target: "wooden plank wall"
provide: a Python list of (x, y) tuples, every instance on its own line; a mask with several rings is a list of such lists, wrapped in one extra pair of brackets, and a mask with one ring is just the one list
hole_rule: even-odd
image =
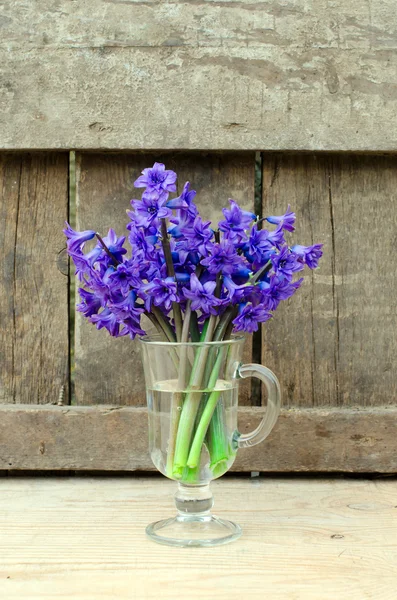
[(263, 174), (263, 209), (266, 214), (280, 213), (289, 201), (297, 212), (297, 224), (294, 239), (307, 245), (316, 242), (324, 242), (324, 256), (319, 270), (308, 276), (302, 289), (278, 310), (274, 318), (263, 330), (263, 362), (280, 375), (285, 406), (378, 406), (395, 404), (397, 395), (397, 372), (395, 360), (397, 319), (397, 281), (395, 269), (397, 221), (396, 203), (397, 157), (375, 156), (317, 155), (307, 156), (265, 155)]
[[(263, 362), (277, 373), (283, 387), (284, 407), (272, 437), (251, 452), (241, 451), (234, 468), (238, 470), (297, 471), (301, 470), (394, 472), (397, 434), (395, 397), (394, 338), (397, 322), (395, 296), (396, 274), (392, 267), (397, 223), (392, 207), (396, 198), (396, 158), (380, 156), (286, 155), (263, 153), (263, 214), (282, 213), (289, 201), (298, 214), (294, 240), (307, 244), (322, 240), (326, 254), (320, 270), (307, 277), (303, 290), (282, 306), (264, 330)], [(2, 347), (2, 403), (0, 425), (0, 469), (91, 469), (128, 470), (152, 468), (146, 449), (146, 424), (143, 381), (135, 345), (126, 340), (115, 340), (86, 323), (76, 322), (76, 407), (57, 406), (60, 388), (65, 385), (65, 405), (68, 401), (68, 280), (64, 262), (62, 226), (67, 213), (68, 155), (13, 155), (2, 158), (2, 254), (4, 258), (0, 291)], [(105, 229), (114, 223), (124, 230), (124, 210), (134, 193), (132, 184), (142, 168), (155, 159), (152, 154), (112, 154), (82, 153), (77, 156), (78, 226)], [(254, 153), (222, 154), (173, 153), (156, 155), (197, 188), (200, 208), (210, 216), (217, 216), (229, 194), (252, 208), (254, 189)], [(261, 414), (248, 390), (242, 396), (240, 419), (241, 431), (253, 430)]]
[(69, 378), (68, 274), (68, 264), (66, 256), (62, 251), (65, 247), (62, 229), (68, 214), (68, 153), (47, 153), (43, 154), (0, 154), (0, 246), (1, 250), (0, 297), (0, 403), (43, 404), (56, 402), (60, 395), (68, 400)]
[(0, 147), (10, 149), (162, 149), (396, 151), (397, 78), (397, 16), (394, 0), (294, 0), (279, 2), (272, 0), (87, 0), (83, 2), (44, 0), (35, 1), (7, 0), (2, 3), (1, 19), (0, 62), (2, 73), (0, 88)]
[[(28, 410), (22, 406), (0, 406), (0, 469), (11, 469), (117, 471), (155, 471), (148, 452), (147, 410), (142, 407), (88, 406), (84, 407), (33, 406)], [(283, 410), (272, 434), (260, 445), (238, 451), (232, 470), (244, 472), (254, 471), (275, 472), (318, 472), (397, 473), (397, 407), (364, 409), (308, 408)], [(239, 411), (239, 426), (242, 433), (248, 433), (257, 425), (261, 417), (261, 408), (241, 407)]]

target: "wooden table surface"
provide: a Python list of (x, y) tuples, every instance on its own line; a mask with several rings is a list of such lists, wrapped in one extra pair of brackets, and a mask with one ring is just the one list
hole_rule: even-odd
[(0, 477), (0, 598), (7, 600), (37, 600), (194, 599), (227, 600), (240, 598), (281, 600), (332, 600), (397, 599), (397, 480), (393, 478), (378, 479), (286, 477), (226, 477), (213, 484), (216, 514), (239, 522), (243, 529), (243, 538), (232, 544), (213, 549), (171, 548), (155, 544), (145, 537), (145, 524), (174, 514), (173, 499), (175, 484), (157, 476), (137, 477)]

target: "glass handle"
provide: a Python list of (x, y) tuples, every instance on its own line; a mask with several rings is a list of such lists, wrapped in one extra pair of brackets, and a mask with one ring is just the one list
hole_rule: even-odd
[(262, 365), (256, 364), (245, 364), (238, 367), (238, 376), (242, 378), (256, 377), (264, 383), (267, 389), (268, 395), (266, 412), (259, 426), (252, 432), (248, 434), (237, 434), (237, 443), (239, 448), (250, 447), (262, 442), (271, 432), (276, 422), (280, 412), (281, 402), (281, 394), (279, 381), (272, 371)]

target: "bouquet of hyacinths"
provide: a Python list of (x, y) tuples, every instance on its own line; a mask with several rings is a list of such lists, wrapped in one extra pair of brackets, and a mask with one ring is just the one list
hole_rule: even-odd
[[(104, 239), (94, 230), (76, 232), (68, 224), (65, 230), (68, 252), (75, 263), (81, 301), (76, 308), (99, 329), (105, 328), (113, 336), (146, 336), (141, 322), (143, 314), (150, 320), (161, 338), (170, 343), (181, 342), (177, 355), (178, 378), (168, 443), (166, 474), (171, 478), (194, 481), (203, 445), (207, 447), (214, 476), (224, 473), (222, 465), (235, 451), (223, 433), (223, 414), (217, 405), (220, 392), (217, 383), (223, 350), (204, 346), (197, 351), (191, 365), (186, 348), (188, 342), (209, 342), (227, 340), (236, 332), (253, 333), (260, 324), (269, 320), (281, 302), (291, 297), (304, 281), (293, 277), (305, 268), (315, 269), (322, 254), (321, 243), (310, 246), (295, 245), (290, 247), (284, 234), (294, 231), (295, 215), (288, 206), (286, 214), (259, 219), (252, 213), (241, 209), (234, 200), (229, 200), (230, 206), (223, 209), (224, 218), (215, 226), (201, 218), (194, 200), (197, 193), (186, 183), (180, 196), (169, 197), (176, 189), (177, 174), (156, 162), (153, 167), (145, 169), (135, 183), (136, 188), (145, 188), (140, 200), (131, 200), (132, 210), (127, 211), (130, 220), (127, 224), (129, 251), (125, 248), (126, 236), (118, 237), (112, 228)], [(86, 242), (96, 239), (96, 246), (84, 253)], [(273, 226), (270, 230), (263, 227), (265, 220)]]

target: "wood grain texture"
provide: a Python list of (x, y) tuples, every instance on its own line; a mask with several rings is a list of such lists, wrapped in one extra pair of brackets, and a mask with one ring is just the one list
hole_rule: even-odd
[[(178, 191), (181, 192), (185, 181), (189, 180), (193, 188), (197, 190), (197, 203), (203, 218), (218, 220), (221, 215), (221, 208), (228, 205), (228, 198), (233, 197), (248, 209), (254, 207), (254, 153), (204, 154), (183, 153), (125, 155), (109, 154), (78, 154), (76, 171), (77, 183), (77, 221), (79, 230), (90, 228), (105, 233), (112, 225), (120, 236), (124, 234), (128, 218), (125, 213), (131, 198), (140, 197), (141, 191), (134, 188), (133, 183), (143, 169), (160, 160), (179, 174)], [(144, 381), (138, 343), (126, 338), (112, 339), (105, 330), (98, 331), (80, 315), (77, 315), (75, 357), (76, 368), (75, 379), (76, 403), (85, 405), (96, 404), (141, 405), (146, 403)], [(241, 404), (250, 404), (248, 383), (242, 390)], [(251, 339), (247, 343), (245, 359), (250, 360)]]
[(0, 100), (1, 110), (0, 147), (8, 149), (68, 148), (85, 149), (229, 149), (394, 151), (396, 147), (397, 67), (395, 56), (397, 45), (397, 20), (394, 0), (299, 0), (277, 3), (272, 0), (177, 0), (166, 2), (159, 0), (86, 0), (82, 3), (47, 0), (32, 3), (26, 0), (5, 0), (2, 4), (0, 53), (1, 75)]
[[(112, 406), (94, 407), (23, 406), (1, 405), (0, 410), (0, 469), (31, 470), (84, 470), (121, 471), (154, 470), (148, 451), (147, 413), (144, 407), (116, 407)], [(274, 430), (264, 443), (252, 448), (239, 450), (232, 470), (241, 471), (289, 472), (293, 471), (334, 472), (372, 472), (397, 473), (397, 408), (339, 409), (300, 409), (282, 410)], [(260, 407), (241, 407), (239, 411), (239, 428), (242, 433), (248, 433), (257, 426), (263, 413)]]
[(0, 155), (0, 247), (2, 268), (0, 272), (0, 403), (56, 403), (63, 387), (64, 398), (68, 399), (68, 365), (69, 361), (68, 322), (68, 265), (64, 252), (65, 244), (62, 229), (68, 213), (68, 154), (6, 154)]
[(280, 306), (272, 322), (265, 324), (263, 343), (263, 362), (278, 374), (283, 388), (284, 405), (295, 406), (334, 405), (385, 405), (395, 403), (397, 388), (397, 374), (395, 358), (397, 317), (396, 295), (397, 291), (396, 269), (386, 267), (394, 260), (397, 225), (397, 216), (391, 208), (396, 201), (397, 161), (396, 157), (377, 157), (320, 155), (296, 156), (265, 155), (263, 186), (263, 214), (282, 214), (289, 202), (297, 214), (296, 232), (291, 236), (292, 241), (308, 245), (319, 242), (324, 243), (324, 255), (319, 270), (307, 274), (303, 288), (291, 299)]
[(159, 546), (144, 536), (147, 523), (174, 515), (175, 483), (158, 478), (91, 478), (5, 478), (0, 481), (0, 590), (6, 600), (41, 600), (45, 598), (83, 600), (150, 600), (182, 598), (224, 600), (244, 597), (254, 600), (262, 600), (265, 594), (275, 600), (334, 600), (338, 598), (357, 600), (394, 600), (397, 581), (397, 512), (395, 507), (397, 487), (396, 479), (377, 480), (247, 477), (223, 478), (212, 485), (216, 515), (239, 522), (244, 534), (236, 543), (216, 548), (184, 550)]

